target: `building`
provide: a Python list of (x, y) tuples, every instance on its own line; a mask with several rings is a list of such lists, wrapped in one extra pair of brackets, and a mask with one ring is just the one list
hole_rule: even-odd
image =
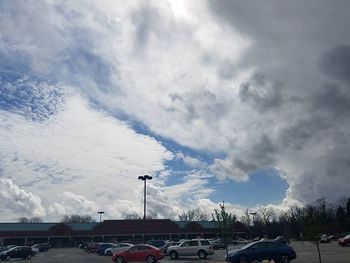
[[(172, 221), (168, 219), (154, 219), (150, 220), (106, 220), (100, 223), (93, 222), (91, 223), (0, 223), (0, 242), (4, 245), (30, 245), (36, 243), (41, 243), (48, 242), (54, 247), (72, 246), (82, 242), (92, 240), (96, 242), (116, 242), (128, 240), (143, 240), (143, 234), (144, 232), (147, 240), (155, 239), (170, 240), (188, 239), (197, 237), (208, 238), (217, 237), (220, 235), (215, 222), (209, 221)], [(235, 238), (247, 236), (246, 228), (243, 224), (236, 222), (232, 229), (232, 236)]]

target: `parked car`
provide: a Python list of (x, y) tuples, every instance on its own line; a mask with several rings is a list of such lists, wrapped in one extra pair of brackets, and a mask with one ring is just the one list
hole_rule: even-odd
[(99, 244), (100, 243), (91, 242), (90, 241), (84, 249), (87, 253), (95, 253), (96, 248)]
[(323, 234), (322, 236), (321, 234), (320, 241), (318, 242), (323, 243), (330, 243), (332, 238), (332, 236), (329, 236), (325, 234)]
[(338, 242), (338, 244), (344, 247), (346, 246), (350, 246), (350, 235), (348, 235), (344, 237), (339, 239)]
[(227, 261), (233, 263), (246, 263), (254, 261), (273, 260), (276, 262), (287, 263), (296, 258), (296, 253), (293, 248), (288, 245), (272, 240), (268, 241), (259, 241), (248, 244), (238, 249), (233, 250), (229, 252), (227, 257)]
[(16, 245), (8, 245), (7, 248), (8, 251), (10, 249), (16, 247)]
[(15, 258), (30, 259), (31, 259), (34, 254), (31, 247), (27, 246), (17, 246), (5, 251), (1, 252), (0, 255), (0, 259), (3, 260), (10, 260)]
[(154, 246), (158, 248), (160, 248), (164, 246), (165, 244), (166, 246), (166, 242), (163, 240), (150, 240), (146, 242), (148, 243), (147, 244)]
[(105, 255), (105, 250), (114, 246), (116, 244), (112, 243), (101, 243), (97, 245), (95, 251), (98, 255)]
[(172, 260), (182, 256), (197, 256), (202, 259), (206, 258), (208, 254), (209, 255), (215, 254), (214, 253), (213, 249), (209, 241), (204, 239), (195, 239), (191, 240), (183, 241), (180, 245), (172, 246), (168, 247), (168, 254)]
[(246, 239), (244, 238), (240, 238), (236, 240), (236, 244), (247, 244), (250, 242)]
[(118, 243), (120, 244), (116, 244), (112, 247), (106, 249), (104, 253), (106, 255), (112, 256), (112, 255), (120, 252), (125, 251), (134, 246), (133, 244), (129, 243)]
[(150, 245), (144, 244), (142, 245), (136, 245), (132, 247), (125, 251), (119, 252), (115, 254), (114, 254), (112, 258), (113, 262), (120, 263), (128, 262), (141, 261), (149, 263), (155, 263), (159, 260), (160, 260), (164, 258), (164, 256), (160, 249)]
[(32, 246), (31, 248), (33, 252), (33, 256), (38, 254), (40, 252), (39, 249)]
[(168, 255), (168, 248), (171, 246), (176, 246), (180, 244), (180, 242), (176, 242), (170, 241), (172, 242), (169, 242), (161, 248), (161, 250), (164, 255)]
[(31, 247), (37, 248), (39, 251), (40, 252), (48, 251), (50, 247), (50, 244), (48, 243), (37, 243), (39, 244), (35, 244)]
[(227, 244), (224, 239), (220, 238), (219, 239), (215, 239), (210, 241), (211, 244), (214, 250), (217, 250), (221, 248), (224, 249), (227, 247)]
[(283, 244), (290, 244), (290, 241), (287, 237), (283, 236), (279, 236), (274, 239), (274, 240)]

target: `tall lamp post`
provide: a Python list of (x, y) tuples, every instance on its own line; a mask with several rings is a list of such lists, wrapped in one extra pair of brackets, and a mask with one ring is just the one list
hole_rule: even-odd
[(104, 214), (104, 211), (98, 211), (99, 217), (99, 222), (101, 222), (102, 214)]
[(143, 226), (143, 234), (144, 242), (146, 242), (145, 237), (145, 229), (146, 213), (146, 181), (148, 180), (152, 180), (152, 176), (146, 175), (142, 176), (139, 176), (138, 179), (144, 181), (144, 209)]
[(251, 216), (252, 214), (253, 220), (253, 226), (255, 226), (255, 220), (256, 212), (250, 212)]
[(250, 212), (250, 214), (251, 214), (253, 218), (253, 223), (252, 221), (253, 225), (253, 229), (255, 233), (255, 220), (256, 212)]

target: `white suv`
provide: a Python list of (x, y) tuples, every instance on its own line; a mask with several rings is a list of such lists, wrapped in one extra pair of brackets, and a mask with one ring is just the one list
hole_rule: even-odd
[(212, 247), (209, 241), (204, 239), (192, 239), (194, 240), (189, 240), (183, 241), (180, 245), (174, 246), (170, 246), (167, 251), (171, 259), (175, 259), (181, 256), (197, 256), (201, 259), (204, 259), (208, 256), (206, 255), (210, 255), (214, 254), (213, 248)]
[(128, 250), (131, 247), (135, 245), (128, 243), (119, 243), (110, 248), (107, 248), (104, 253), (105, 255), (109, 255), (110, 256), (116, 253), (117, 253)]

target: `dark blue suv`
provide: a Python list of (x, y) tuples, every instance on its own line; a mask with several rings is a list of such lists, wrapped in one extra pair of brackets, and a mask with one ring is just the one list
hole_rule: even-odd
[(229, 262), (234, 263), (247, 263), (251, 262), (255, 260), (259, 261), (268, 260), (274, 260), (275, 262), (288, 263), (292, 260), (296, 258), (296, 253), (293, 248), (287, 245), (271, 240), (263, 240), (265, 241), (260, 241), (247, 244), (239, 249), (233, 250), (229, 252), (227, 258)]

